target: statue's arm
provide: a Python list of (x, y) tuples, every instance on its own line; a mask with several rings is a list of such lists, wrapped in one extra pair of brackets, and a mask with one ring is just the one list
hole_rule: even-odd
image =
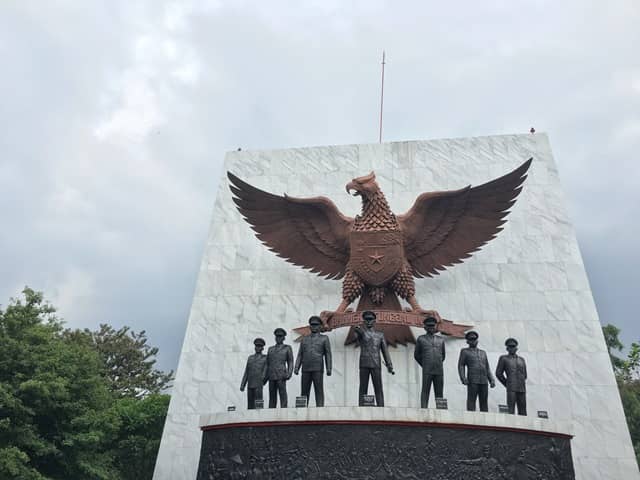
[(458, 371), (460, 379), (462, 384), (466, 385), (467, 384), (467, 380), (465, 372), (466, 360), (465, 350), (461, 350), (460, 352), (458, 364)]
[(240, 390), (243, 392), (248, 382), (248, 368), (249, 360), (247, 360), (243, 376), (241, 383)]
[(485, 366), (487, 373), (489, 383), (493, 386), (495, 385), (495, 379), (490, 368), (490, 366), (488, 361), (488, 357), (485, 353)]
[(414, 352), (414, 358), (420, 365), (422, 368), (422, 344), (419, 339), (416, 342)]
[(263, 364), (262, 373), (263, 385), (265, 384), (267, 380), (268, 370), (268, 364), (266, 360)]
[(328, 337), (325, 337), (324, 345), (325, 347), (325, 362), (327, 371), (327, 375), (331, 375), (332, 369), (332, 354), (331, 350), (330, 341)]
[(291, 346), (288, 346), (287, 353), (287, 379), (291, 378), (293, 371), (294, 362), (293, 357), (293, 352)]
[(299, 372), (300, 368), (302, 364), (303, 356), (303, 343), (300, 343), (294, 369), (294, 373), (297, 375)]
[(527, 377), (527, 369), (526, 362), (523, 358), (524, 370), (524, 378), (526, 381)]
[(487, 380), (489, 380), (489, 385), (495, 386), (494, 385), (496, 384), (496, 380), (493, 376), (493, 373), (491, 373), (491, 368), (489, 365), (489, 358), (485, 352), (484, 359), (484, 366), (487, 370)]
[(263, 379), (263, 385), (267, 383), (269, 374), (270, 356), (268, 352), (267, 354), (267, 358), (265, 364), (264, 374)]
[(391, 359), (388, 351), (388, 347), (385, 339), (383, 335), (381, 342), (381, 348), (384, 360), (386, 364), (389, 371), (389, 372), (393, 372), (393, 367)]
[(504, 374), (505, 368), (504, 361), (504, 357), (500, 357), (495, 373), (498, 380), (502, 384), (506, 387), (506, 380), (507, 380)]
[(444, 362), (446, 355), (445, 344), (444, 340), (442, 340), (441, 345), (441, 353), (443, 362)]

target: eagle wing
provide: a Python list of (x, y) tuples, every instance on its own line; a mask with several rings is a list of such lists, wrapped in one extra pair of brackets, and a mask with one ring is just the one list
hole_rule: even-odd
[(441, 271), (468, 258), (502, 230), (501, 226), (520, 192), (532, 159), (529, 159), (516, 169), (501, 177), (477, 187), (468, 186), (460, 190), (424, 193), (419, 196), (410, 210), (397, 218), (403, 232), (406, 259), (411, 263), (414, 276), (419, 277), (436, 275)]
[(261, 190), (241, 180), (231, 173), (227, 172), (234, 201), (239, 211), (255, 232), (258, 239), (279, 256), (290, 262), (327, 278), (339, 279), (344, 276), (350, 253), (349, 244), (349, 232), (354, 219), (342, 215), (333, 202), (325, 197), (299, 198), (275, 195)]

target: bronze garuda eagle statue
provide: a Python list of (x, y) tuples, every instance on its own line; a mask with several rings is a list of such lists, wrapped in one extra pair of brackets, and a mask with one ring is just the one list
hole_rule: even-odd
[(287, 261), (330, 279), (342, 279), (342, 303), (325, 319), (337, 314), (343, 314), (354, 300), (361, 297), (357, 310), (370, 309), (402, 311), (396, 295), (409, 303), (412, 312), (424, 313), (416, 297), (414, 278), (431, 277), (456, 264), (463, 262), (500, 232), (511, 207), (520, 192), (532, 159), (529, 159), (513, 171), (497, 179), (475, 187), (468, 186), (458, 190), (429, 192), (419, 195), (411, 209), (402, 215), (394, 215), (373, 173), (353, 179), (346, 186), (347, 192), (361, 197), (362, 213), (354, 218), (343, 215), (331, 200), (325, 197), (300, 198), (276, 195), (260, 190), (228, 172), (233, 199), (239, 211), (255, 232), (258, 239), (279, 256)]

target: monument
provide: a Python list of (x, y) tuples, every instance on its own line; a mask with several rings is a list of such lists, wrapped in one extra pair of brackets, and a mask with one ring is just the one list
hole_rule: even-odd
[[(593, 301), (571, 225), (564, 208), (559, 178), (545, 134), (229, 153), (224, 167), (232, 173), (233, 193), (223, 181), (219, 187), (209, 239), (200, 272), (155, 471), (155, 479), (234, 478), (421, 478), (429, 474), (451, 479), (494, 472), (497, 478), (531, 473), (543, 478), (586, 478), (640, 478)], [(227, 413), (228, 406), (245, 404), (238, 386), (252, 340), (279, 328), (305, 335), (310, 329), (299, 324), (311, 315), (319, 315), (332, 349), (333, 368), (324, 385), (324, 408), (248, 410), (243, 407)], [(466, 412), (467, 388), (459, 383), (455, 354), (464, 347), (462, 336), (472, 328), (480, 334), (490, 365), (496, 365), (507, 337), (517, 337), (521, 354), (527, 359), (527, 403), (530, 411), (547, 410), (549, 419), (496, 413), (505, 395), (489, 391), (488, 412)], [(357, 338), (353, 329), (365, 310), (375, 311), (389, 345), (389, 359), (396, 374), (384, 377), (385, 408), (358, 408), (360, 348), (351, 343)], [(435, 317), (449, 354), (442, 364), (449, 410), (420, 409), (421, 367), (413, 361), (415, 334), (428, 315)], [(345, 180), (363, 198), (360, 216), (331, 215), (323, 225), (311, 214), (296, 212), (303, 205), (326, 211), (331, 208), (317, 197), (330, 197), (337, 212), (353, 212), (353, 198), (344, 194)], [(282, 261), (253, 236), (243, 215), (267, 247), (296, 264), (331, 278), (343, 278), (342, 302), (336, 307), (339, 285)], [(295, 257), (311, 245), (318, 264), (308, 264), (309, 254)], [(286, 219), (271, 208), (285, 204)], [(331, 236), (342, 227), (348, 232), (339, 239)], [(299, 231), (294, 237), (290, 230), (292, 216)], [(372, 440), (363, 446), (357, 439), (364, 436)], [(355, 311), (348, 310), (359, 295)]]

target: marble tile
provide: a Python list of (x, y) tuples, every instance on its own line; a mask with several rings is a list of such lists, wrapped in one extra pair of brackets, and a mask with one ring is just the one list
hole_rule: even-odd
[(358, 156), (358, 169), (366, 174), (367, 171), (383, 168), (387, 165), (387, 159), (389, 159), (392, 147), (393, 144), (385, 143), (383, 144), (365, 144), (357, 146)]
[(562, 236), (550, 236), (553, 253), (553, 260), (558, 262), (582, 264), (582, 258), (577, 243), (573, 238), (569, 238)]
[(515, 310), (513, 295), (505, 292), (495, 292), (496, 300), (497, 314), (496, 321), (510, 321), (514, 320), (516, 315)]
[(609, 386), (585, 386), (584, 389), (589, 400), (588, 405), (590, 418), (605, 422), (613, 416), (619, 418), (624, 414), (622, 407), (617, 387)]
[(563, 268), (566, 273), (568, 288), (572, 290), (582, 291), (586, 291), (590, 290), (589, 282), (587, 276), (586, 272), (583, 265), (574, 263), (564, 263)]
[(599, 321), (598, 315), (591, 291), (577, 291), (576, 294), (575, 301), (578, 307), (577, 311), (580, 319), (586, 321)]
[(549, 387), (550, 395), (549, 399), (550, 403), (548, 407), (552, 419), (557, 420), (571, 420), (572, 416), (571, 387), (566, 385), (554, 385)]
[(509, 292), (536, 291), (536, 279), (532, 277), (530, 264), (520, 263), (522, 264), (500, 264), (499, 266), (501, 282), (500, 283), (500, 291)]
[(638, 464), (634, 458), (627, 457), (623, 459), (618, 459), (618, 465), (619, 477), (617, 478), (624, 479), (632, 479), (638, 477)]
[(593, 353), (572, 353), (573, 368), (575, 375), (574, 383), (580, 385), (603, 386), (611, 386), (616, 384), (608, 354), (607, 352), (595, 352)]
[(552, 239), (549, 235), (525, 235), (521, 237), (522, 256), (522, 260), (526, 262), (551, 262), (555, 261)]

